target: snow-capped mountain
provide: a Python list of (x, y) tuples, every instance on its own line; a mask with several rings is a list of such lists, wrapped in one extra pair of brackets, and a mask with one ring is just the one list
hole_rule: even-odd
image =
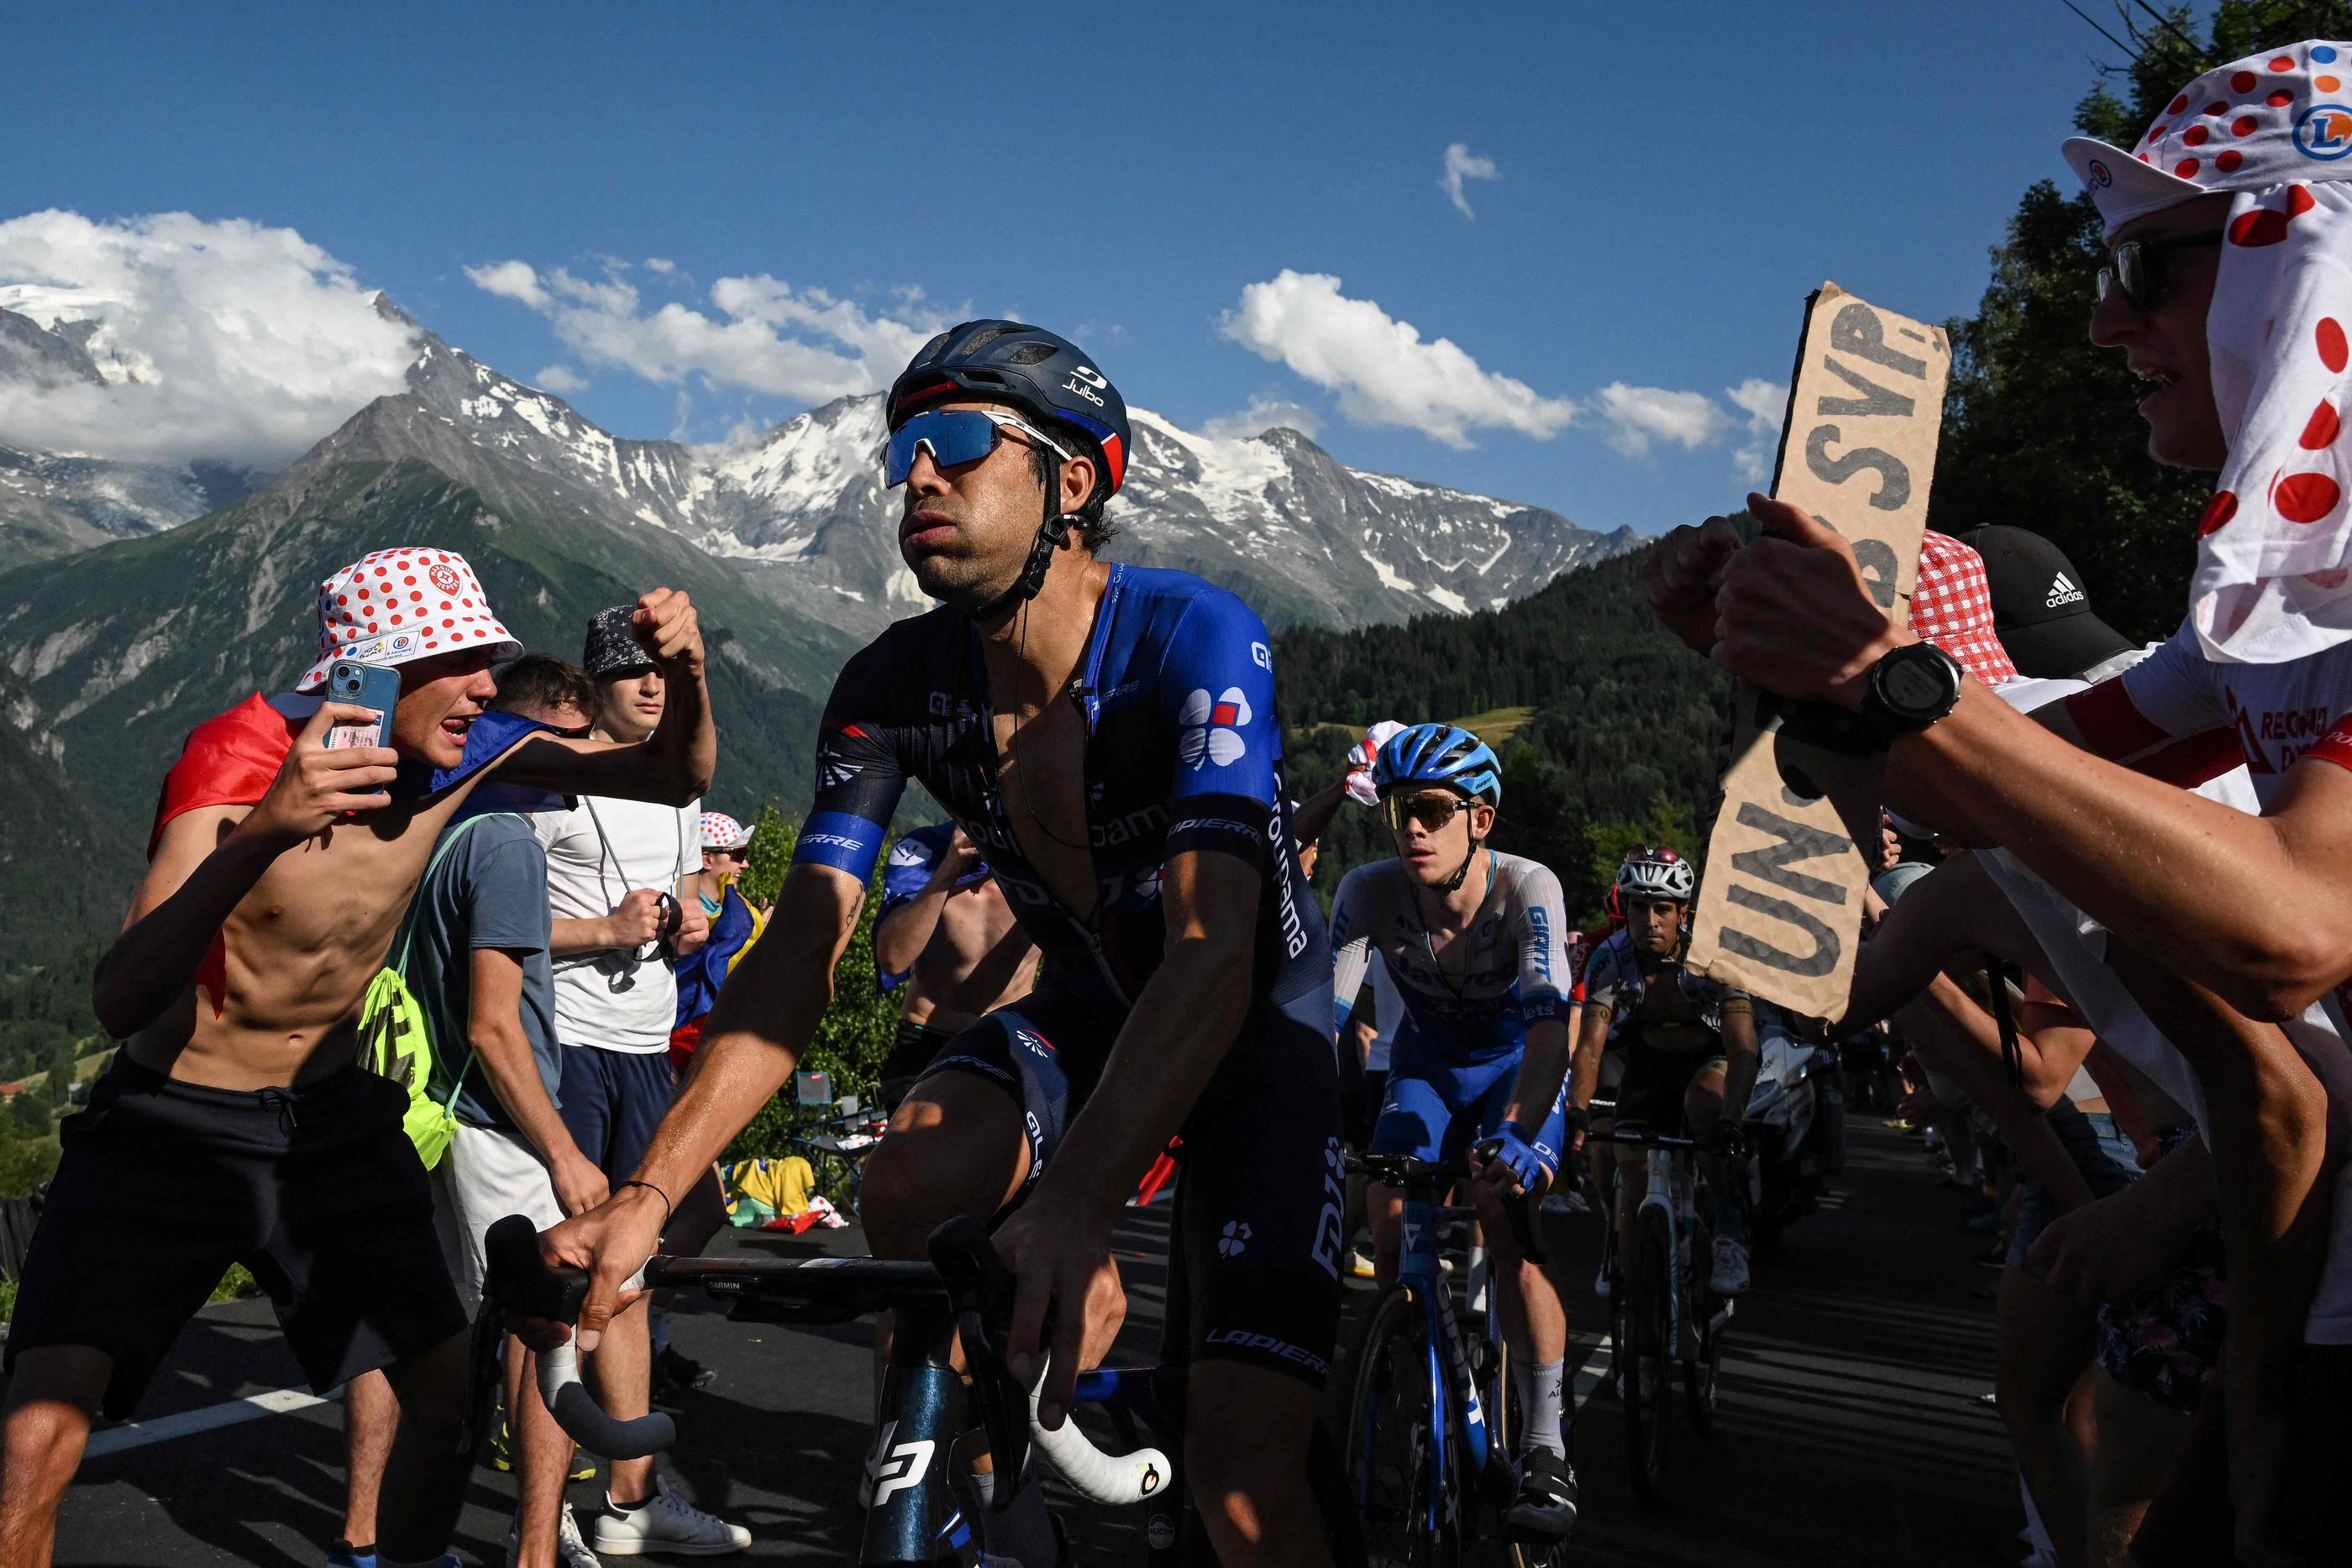
[[(113, 461), (99, 456), (23, 449), (0, 443), (0, 569), (159, 530), (194, 518), (249, 494), (267, 478), (237, 465), (203, 461), (180, 465)], [(89, 350), (100, 322), (58, 322), (49, 329), (19, 313), (0, 308), (0, 381), (47, 390), (79, 384), (105, 387), (110, 380)]]
[[(612, 435), (555, 395), (527, 386), (452, 347), (379, 297), (378, 311), (414, 330), (417, 350), (404, 393), (376, 400), (286, 470), (281, 488), (346, 460), (425, 461), (499, 505), (572, 507), (607, 523), (664, 530), (729, 563), (747, 585), (827, 626), (861, 637), (927, 605), (895, 549), (898, 498), (882, 488), (877, 455), (884, 435), (880, 395), (848, 396), (806, 413), (745, 444), (705, 448)], [(1343, 465), (1294, 429), (1236, 439), (1190, 432), (1151, 411), (1137, 409), (1127, 485), (1111, 505), (1113, 558), (1191, 570), (1244, 594), (1273, 624), (1361, 625), (1501, 605), (1541, 587), (1559, 572), (1633, 548), (1632, 533), (1594, 534), (1549, 511)], [(13, 525), (31, 541), (14, 553), (21, 560), (171, 526), (252, 490), (259, 476), (154, 468), (0, 451), (0, 542)], [(0, 310), (0, 375), (105, 380), (82, 347), (89, 323), (59, 324), (55, 331)]]

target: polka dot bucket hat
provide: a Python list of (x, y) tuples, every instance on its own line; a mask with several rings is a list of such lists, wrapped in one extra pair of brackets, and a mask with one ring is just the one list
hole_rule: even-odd
[(336, 658), (391, 667), (466, 647), (493, 644), (493, 659), (501, 661), (520, 656), (524, 648), (490, 611), (472, 567), (457, 553), (417, 546), (375, 551), (324, 580), (319, 593), (320, 654), (297, 688), (306, 692), (322, 686)]

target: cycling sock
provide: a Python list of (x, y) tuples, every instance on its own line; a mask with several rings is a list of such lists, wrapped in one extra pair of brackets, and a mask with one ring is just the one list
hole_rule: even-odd
[(994, 1497), (996, 1478), (993, 1470), (984, 1471), (967, 1469), (966, 1475), (967, 1482), (978, 1502), (983, 1508), (992, 1504)]
[(635, 1511), (643, 1508), (651, 1501), (654, 1494), (649, 1491), (646, 1497), (633, 1502), (622, 1502), (615, 1500), (608, 1490), (606, 1494), (605, 1501), (607, 1509), (619, 1513), (628, 1513)]
[(1514, 1359), (1512, 1370), (1521, 1412), (1520, 1453), (1540, 1447), (1564, 1458), (1566, 1453), (1564, 1436), (1564, 1359), (1538, 1364), (1524, 1359)]

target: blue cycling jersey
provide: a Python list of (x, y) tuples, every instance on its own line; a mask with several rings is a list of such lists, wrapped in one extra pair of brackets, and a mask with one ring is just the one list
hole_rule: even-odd
[(1080, 988), (1121, 1009), (1131, 1007), (1163, 955), (1160, 873), (1171, 855), (1213, 849), (1249, 862), (1263, 877), (1251, 974), (1253, 1000), (1289, 1001), (1330, 982), (1321, 912), (1297, 867), (1285, 789), (1270, 648), (1263, 622), (1236, 597), (1185, 572), (1113, 564), (1072, 692), (1087, 722), (1083, 776), (1097, 905), (1091, 914), (1065, 907), (1023, 855), (996, 782), (998, 761), (978, 635), (964, 614), (945, 607), (894, 624), (846, 664), (826, 706), (816, 766), (816, 796), (793, 858), (870, 877), (885, 830), (909, 779), (922, 783), (982, 849), (1013, 912), (1043, 953), (1053, 985)]

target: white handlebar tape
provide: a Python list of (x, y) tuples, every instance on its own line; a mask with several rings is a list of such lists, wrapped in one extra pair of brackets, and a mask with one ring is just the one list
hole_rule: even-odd
[(1107, 1505), (1127, 1504), (1152, 1497), (1167, 1486), (1172, 1470), (1167, 1458), (1159, 1448), (1147, 1447), (1124, 1456), (1108, 1455), (1096, 1446), (1073, 1419), (1066, 1418), (1059, 1431), (1046, 1431), (1037, 1417), (1046, 1358), (1041, 1357), (1038, 1378), (1029, 1390), (1029, 1419), (1034, 1444), (1055, 1471), (1088, 1501)]
[(537, 1354), (536, 1377), (541, 1397), (561, 1427), (583, 1448), (608, 1460), (643, 1458), (672, 1446), (676, 1437), (674, 1422), (668, 1416), (657, 1413), (622, 1421), (611, 1416), (597, 1404), (579, 1375), (577, 1345), (568, 1342), (553, 1350)]

